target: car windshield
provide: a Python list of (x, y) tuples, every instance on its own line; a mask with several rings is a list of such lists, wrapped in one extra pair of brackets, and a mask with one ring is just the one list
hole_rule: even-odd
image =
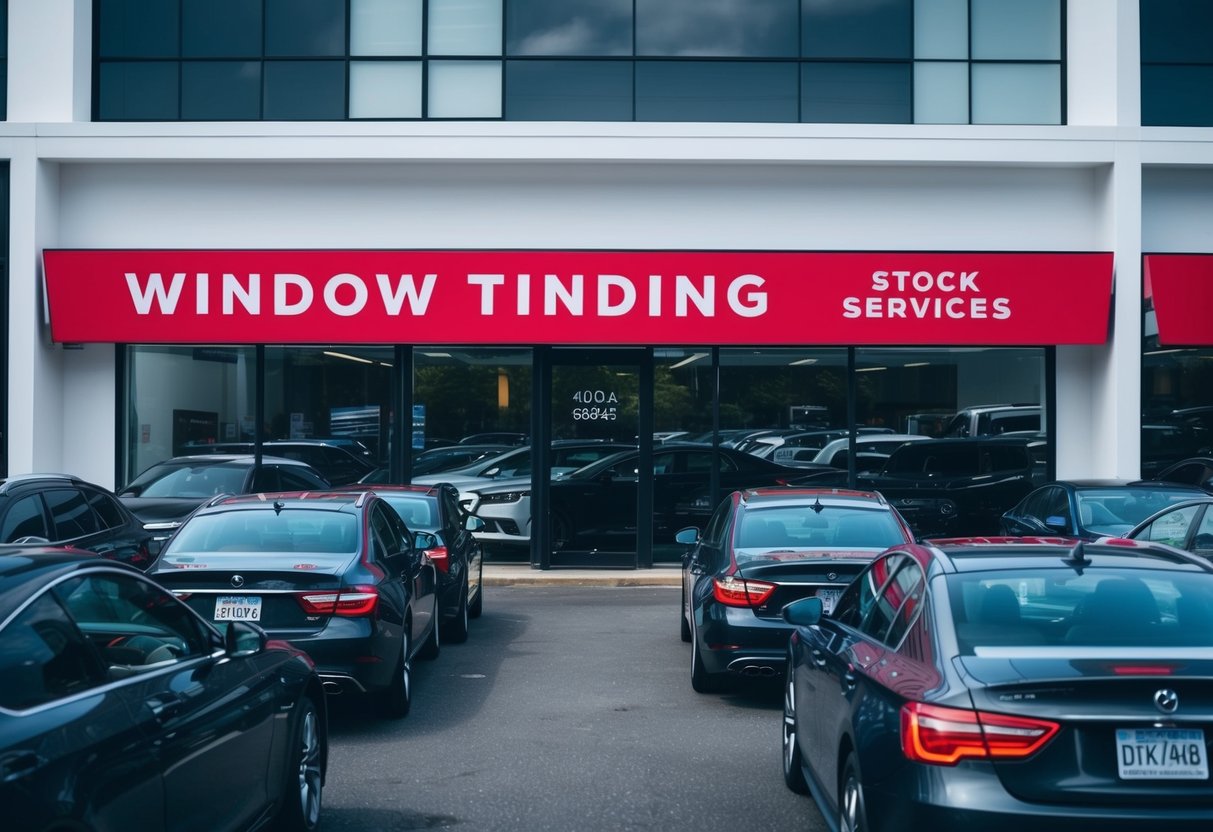
[(1111, 536), (1123, 535), (1151, 515), (1169, 506), (1200, 496), (1200, 491), (1166, 490), (1147, 487), (1131, 488), (1089, 488), (1076, 491), (1076, 496), (1081, 524), (1087, 530)]
[(982, 656), (982, 648), (1108, 646), (1213, 647), (1213, 572), (1139, 568), (1028, 568), (1013, 570), (970, 572), (948, 575), (946, 581), (961, 654)]
[(171, 540), (164, 555), (176, 556), (205, 554), (209, 557), (223, 553), (256, 553), (279, 554), (305, 553), (309, 555), (328, 554), (350, 555), (358, 548), (358, 518), (352, 514), (329, 510), (295, 509), (274, 510), (267, 505), (265, 509), (228, 511), (194, 516), (181, 527)]
[(734, 542), (734, 554), (738, 563), (769, 558), (772, 550), (869, 550), (878, 551), (907, 541), (904, 533), (892, 514), (885, 509), (822, 505), (821, 511), (816, 511), (811, 503), (745, 510)]
[(247, 471), (244, 467), (210, 464), (164, 464), (151, 467), (128, 485), (122, 493), (126, 495), (153, 498), (204, 498), (224, 493), (237, 493), (242, 492)]
[(413, 495), (377, 492), (383, 498), (395, 509), (410, 530), (417, 531), (438, 531), (437, 507), (435, 501), (431, 498), (420, 495)]

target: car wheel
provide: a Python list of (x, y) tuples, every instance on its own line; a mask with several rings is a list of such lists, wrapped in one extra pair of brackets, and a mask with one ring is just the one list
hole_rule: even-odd
[(317, 705), (309, 698), (305, 697), (299, 703), (285, 776), (285, 786), (276, 825), (279, 832), (311, 832), (319, 826), (323, 786), (322, 759), (323, 754)]
[(382, 709), (386, 716), (394, 718), (402, 718), (408, 715), (411, 707), (411, 676), (412, 662), (410, 654), (410, 634), (406, 628), (402, 640), (402, 652), (389, 687), (382, 692), (381, 698)]
[(697, 631), (692, 624), (691, 641), (692, 648), (691, 671), (691, 678), (692, 688), (698, 693), (713, 693), (720, 689), (720, 683), (714, 674), (709, 673), (704, 666), (700, 652), (699, 640)]
[(551, 519), (551, 539), (550, 544), (553, 552), (561, 551), (570, 545), (572, 534), (572, 526), (566, 517), (562, 514), (553, 512)]
[(682, 589), (682, 598), (679, 612), (680, 622), (680, 637), (683, 642), (691, 642), (691, 630), (686, 615), (686, 594), (684, 585)]
[(475, 598), (470, 600), (468, 607), (468, 617), (472, 619), (481, 617), (483, 606), (484, 583), (483, 576), (483, 559), (480, 560), (478, 587)]
[(426, 641), (421, 648), (418, 654), (420, 658), (427, 660), (437, 659), (440, 654), (441, 645), (440, 640), (440, 632), (437, 609), (435, 609), (435, 617), (429, 634)]
[(808, 789), (803, 770), (801, 753), (797, 741), (797, 716), (795, 699), (794, 674), (789, 661), (785, 685), (782, 739), (783, 776), (788, 789), (803, 795)]
[(862, 787), (860, 782), (856, 754), (852, 751), (848, 756), (844, 767), (839, 796), (839, 807), (840, 811), (839, 826), (840, 832), (867, 832), (868, 826)]
[(448, 622), (444, 622), (444, 639), (449, 643), (462, 643), (467, 640), (469, 629), (468, 625), (469, 613), (468, 595), (469, 591), (468, 582), (465, 576), (460, 594), (459, 607), (455, 617)]

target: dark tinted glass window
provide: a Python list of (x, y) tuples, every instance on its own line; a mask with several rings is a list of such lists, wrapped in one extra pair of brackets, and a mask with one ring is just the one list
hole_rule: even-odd
[(14, 710), (23, 710), (84, 691), (105, 681), (96, 655), (53, 596), (47, 592), (35, 601), (0, 632), (0, 675), (5, 681), (0, 687), (0, 706)]
[(182, 0), (182, 56), (187, 57), (256, 57), (262, 54), (262, 0)]
[(795, 0), (716, 0), (712, 3), (701, 0), (636, 0), (636, 53), (643, 56), (768, 57), (796, 57), (798, 52), (797, 29), (798, 12)]
[(84, 496), (78, 489), (49, 489), (43, 493), (52, 518), (57, 540), (68, 540), (97, 532), (99, 527), (97, 518), (89, 506)]
[(100, 57), (117, 56), (129, 58), (142, 57), (176, 57), (179, 53), (179, 4), (171, 0), (100, 0), (97, 6)]
[(89, 505), (99, 518), (103, 528), (113, 528), (123, 526), (126, 522), (126, 518), (116, 500), (109, 495), (100, 491), (84, 490)]
[(87, 632), (101, 636), (102, 658), (112, 664), (142, 665), (202, 654), (210, 648), (203, 629), (184, 604), (156, 585), (133, 576), (119, 575), (92, 575), (81, 581), (62, 585), (54, 590), (72, 617)]
[(505, 30), (507, 55), (541, 55), (628, 56), (632, 55), (632, 14), (633, 0), (510, 0), (506, 4)]
[(167, 62), (116, 62), (103, 64), (99, 67), (100, 89), (98, 105), (99, 117), (103, 120), (175, 120), (179, 117), (178, 98), (178, 64)]
[(182, 118), (188, 120), (255, 120), (260, 118), (261, 66), (259, 61), (210, 61), (206, 62), (182, 62)]
[(636, 66), (636, 119), (644, 121), (760, 122), (784, 122), (796, 120), (797, 104), (796, 65), (791, 63), (663, 62), (640, 61)]
[(1188, 0), (1140, 0), (1140, 16), (1141, 58), (1143, 62), (1213, 62), (1213, 11), (1213, 4)]
[(341, 62), (276, 61), (265, 63), (264, 118), (271, 120), (337, 120), (345, 118), (345, 64)]
[(387, 510), (384, 505), (378, 504), (373, 507), (371, 520), (374, 531), (381, 539), (386, 549), (386, 554), (399, 553), (405, 549), (404, 538), (396, 524), (392, 523)]
[(893, 647), (898, 647), (916, 618), (922, 607), (922, 600), (925, 593), (925, 581), (920, 570), (916, 567), (912, 570), (902, 570), (911, 572), (917, 578), (912, 585), (908, 588), (906, 596), (889, 631), (885, 637), (886, 643)]
[(906, 59), (911, 58), (913, 47), (912, 12), (912, 0), (865, 0), (861, 2), (838, 2), (834, 0), (802, 0), (802, 56), (818, 58), (883, 58)]
[(310, 490), (327, 487), (326, 483), (305, 471), (283, 468), (279, 472), (281, 487), (286, 490)]
[(3, 524), (0, 528), (0, 542), (11, 543), (24, 537), (51, 538), (44, 517), (41, 495), (32, 494), (13, 501), (4, 517)]
[(505, 118), (512, 120), (566, 120), (627, 121), (633, 118), (632, 95), (633, 66), (631, 62), (581, 61), (542, 61), (507, 61), (505, 72)]
[(1213, 97), (1207, 93), (1213, 86), (1213, 65), (1188, 65), (1180, 66), (1158, 65), (1147, 65), (1142, 67), (1142, 125), (1185, 126), (1213, 126)]
[(801, 106), (801, 120), (805, 122), (828, 123), (909, 123), (911, 119), (912, 72), (910, 63), (809, 63), (802, 65)]
[(346, 53), (346, 0), (265, 0), (265, 55), (270, 56), (295, 57), (314, 56), (337, 56)]

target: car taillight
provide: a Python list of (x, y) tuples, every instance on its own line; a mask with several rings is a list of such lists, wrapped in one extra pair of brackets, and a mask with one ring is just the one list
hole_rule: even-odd
[(724, 578), (713, 578), (713, 595), (716, 600), (728, 606), (743, 607), (757, 607), (762, 605), (774, 591), (777, 585), (768, 582), (742, 579), (735, 576), (728, 576)]
[(962, 759), (1003, 759), (1026, 758), (1040, 749), (1058, 732), (1060, 726), (1056, 722), (970, 710), (949, 708), (912, 702), (901, 707), (901, 742), (904, 755), (912, 761), (941, 765), (954, 765)]
[(450, 560), (448, 548), (444, 546), (440, 546), (425, 550), (425, 553), (434, 564), (438, 571), (445, 573), (449, 572)]
[(296, 598), (304, 611), (310, 615), (334, 615), (350, 617), (365, 616), (374, 612), (378, 601), (378, 590), (371, 586), (356, 586), (336, 591), (299, 593)]

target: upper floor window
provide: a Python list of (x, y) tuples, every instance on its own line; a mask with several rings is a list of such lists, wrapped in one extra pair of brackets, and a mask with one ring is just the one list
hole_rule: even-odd
[(511, 120), (1053, 124), (1063, 122), (1062, 0), (866, 0), (862, 3), (825, 0), (449, 0), (97, 0), (96, 119), (102, 120), (506, 119)]
[(1141, 121), (1144, 126), (1213, 126), (1213, 100), (1207, 93), (1213, 81), (1213, 4), (1192, 2), (1188, 0), (1141, 0), (1140, 5), (1141, 74)]

